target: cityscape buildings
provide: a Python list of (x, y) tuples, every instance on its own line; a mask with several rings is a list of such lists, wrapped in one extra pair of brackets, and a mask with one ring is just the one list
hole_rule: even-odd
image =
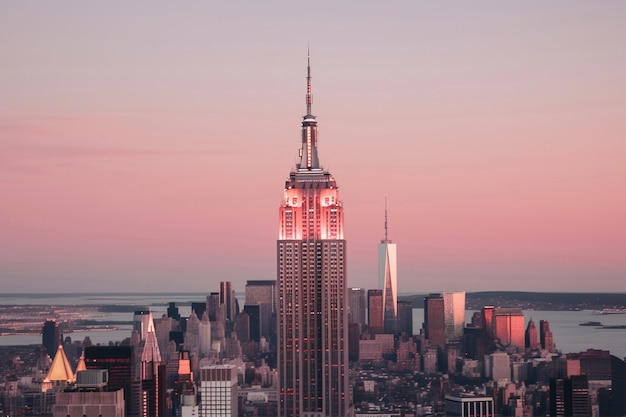
[(330, 173), (322, 169), (318, 155), (317, 121), (312, 112), (310, 60), (307, 67), (306, 113), (302, 123), (302, 143), (299, 162), (286, 181), (283, 200), (279, 210), (279, 235), (277, 246), (279, 415), (287, 417), (296, 416), (347, 416), (351, 406), (348, 366), (348, 343), (346, 265), (346, 242), (344, 238), (344, 215), (336, 181)]

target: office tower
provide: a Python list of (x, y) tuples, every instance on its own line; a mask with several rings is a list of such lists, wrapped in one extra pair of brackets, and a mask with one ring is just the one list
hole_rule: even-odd
[(438, 349), (433, 346), (427, 348), (423, 355), (423, 371), (428, 374), (432, 374), (437, 372), (438, 364)]
[(374, 333), (383, 333), (384, 329), (383, 316), (383, 290), (372, 289), (374, 290), (368, 290), (368, 323), (370, 331)]
[(218, 321), (218, 316), (220, 308), (220, 296), (219, 292), (211, 292), (207, 297), (207, 307), (209, 318), (209, 320), (213, 322)]
[(167, 317), (169, 317), (176, 320), (180, 320), (180, 318), (179, 309), (176, 307), (175, 302), (169, 302), (169, 305), (167, 309)]
[(550, 330), (549, 323), (547, 320), (540, 320), (539, 324), (540, 338), (541, 348), (550, 352), (555, 352), (556, 350), (554, 341), (553, 334)]
[(169, 343), (170, 339), (170, 334), (173, 329), (173, 322), (176, 320), (163, 314), (161, 318), (155, 318), (153, 319), (155, 331), (160, 351), (165, 352)]
[(242, 344), (249, 341), (251, 332), (250, 331), (250, 316), (246, 313), (244, 305), (244, 311), (237, 316), (235, 327), (235, 331), (237, 338)]
[(460, 343), (462, 339), (465, 322), (465, 292), (443, 292), (444, 306), (445, 337), (446, 343)]
[(191, 309), (192, 313), (194, 313), (197, 318), (200, 319), (203, 315), (207, 309), (207, 302), (192, 302), (191, 305)]
[(407, 300), (408, 301), (398, 301), (398, 333), (404, 333), (409, 336), (413, 336), (413, 307), (412, 302)]
[(311, 87), (310, 64), (307, 70), (306, 114), (303, 118), (301, 158), (295, 170), (291, 172), (285, 185), (283, 201), (279, 210), (279, 238), (277, 243), (278, 295), (278, 330), (279, 416), (344, 416), (351, 412), (348, 367), (348, 345), (346, 263), (346, 246), (342, 203), (339, 199), (337, 183), (330, 173), (320, 167), (317, 150), (317, 122), (311, 111)]
[(219, 284), (219, 288), (220, 304), (225, 305), (226, 319), (231, 322), (235, 321), (237, 310), (237, 304), (236, 300), (235, 291), (232, 287), (231, 282), (225, 281), (221, 281)]
[(133, 348), (130, 346), (93, 346), (86, 347), (84, 352), (85, 362), (87, 369), (104, 369), (108, 370), (108, 388), (111, 390), (123, 389), (125, 402), (125, 415), (128, 416), (134, 415), (131, 412), (131, 376), (133, 365)]
[(494, 339), (493, 332), (493, 320), (494, 306), (483, 306), (481, 313), (481, 319), (483, 331), (485, 346), (486, 348), (490, 348), (493, 343)]
[(180, 351), (178, 354), (177, 368), (171, 396), (172, 402), (172, 408), (175, 412), (175, 415), (183, 417), (188, 416), (198, 416), (198, 409), (196, 397), (196, 387), (191, 369), (189, 351)]
[(161, 416), (166, 411), (159, 408), (163, 402), (164, 388), (166, 383), (164, 370), (160, 371), (161, 362), (161, 357), (152, 317), (152, 315), (149, 311), (141, 316), (148, 317), (141, 320), (146, 325), (142, 329), (145, 335), (134, 347), (136, 356), (136, 367), (132, 376), (133, 382), (131, 394), (133, 405), (133, 411), (138, 411), (141, 417)]
[(261, 310), (260, 305), (245, 305), (243, 310), (248, 317), (249, 334), (249, 338), (255, 341), (255, 342), (259, 342), (262, 335), (261, 330)]
[(186, 330), (184, 334), (184, 345), (185, 349), (190, 351), (192, 356), (199, 356), (199, 346), (200, 342), (199, 337), (199, 333), (200, 321), (193, 310), (187, 320)]
[(397, 333), (397, 260), (396, 255), (397, 249), (395, 243), (388, 239), (387, 202), (385, 197), (385, 237), (380, 243), (378, 247), (378, 269), (379, 285), (383, 292), (383, 321), (384, 333), (393, 334)]
[(562, 379), (550, 378), (550, 416), (592, 417), (591, 404), (589, 394), (589, 385), (587, 375), (578, 375)]
[(238, 415), (238, 379), (237, 370), (234, 365), (213, 365), (200, 367), (200, 385), (199, 389), (200, 397), (200, 417), (229, 417)]
[(271, 341), (275, 346), (276, 322), (275, 316), (276, 308), (276, 280), (248, 280), (246, 284), (245, 293), (245, 306), (259, 305), (259, 337), (264, 337)]
[(424, 324), (425, 336), (429, 344), (444, 347), (445, 345), (445, 312), (444, 299), (441, 294), (431, 294), (424, 299)]
[(366, 293), (364, 288), (349, 288), (348, 293), (348, 319), (349, 323), (356, 323), (362, 325), (366, 325)]
[(523, 350), (525, 346), (525, 339), (524, 318), (522, 310), (518, 308), (495, 308), (493, 316), (493, 324), (494, 338), (498, 340), (501, 345), (516, 347)]
[(271, 305), (272, 310), (275, 310), (276, 300), (276, 280), (248, 280), (245, 289), (245, 304), (256, 305), (267, 304)]
[(567, 359), (580, 359), (580, 369), (581, 373), (586, 375), (590, 381), (611, 381), (612, 378), (611, 373), (611, 356), (609, 351), (593, 349), (588, 349), (585, 352), (568, 354)]
[(511, 380), (511, 372), (510, 359), (509, 355), (505, 352), (495, 352), (484, 357), (485, 363), (485, 376), (495, 381), (504, 380)]
[(575, 375), (565, 379), (564, 383), (565, 399), (565, 416), (582, 417), (591, 417), (591, 405), (589, 393), (589, 385), (587, 375)]
[(349, 335), (348, 339), (349, 361), (357, 361), (359, 358), (359, 348), (361, 332), (361, 325), (357, 323), (349, 323), (348, 327)]
[(141, 341), (145, 340), (148, 327), (150, 322), (152, 324), (152, 316), (150, 310), (138, 310), (134, 312), (133, 321), (133, 332), (136, 331), (138, 332), (139, 338)]
[(42, 343), (44, 346), (48, 355), (53, 359), (58, 348), (62, 343), (62, 336), (60, 332), (58, 324), (53, 320), (47, 320), (44, 324), (42, 328)]
[(198, 348), (199, 352), (202, 357), (206, 357), (209, 353), (211, 349), (211, 325), (206, 310), (198, 324)]
[[(613, 393), (626, 393), (626, 361), (622, 358), (611, 355), (610, 357), (611, 371), (611, 387)], [(615, 416), (622, 416), (626, 415), (626, 395), (614, 395), (610, 402), (610, 415)]]
[(564, 380), (562, 379), (551, 378), (549, 382), (550, 404), (550, 416), (555, 417), (565, 417), (565, 405)]
[(532, 350), (536, 350), (540, 347), (537, 330), (536, 326), (532, 319), (528, 323), (525, 334), (525, 348)]

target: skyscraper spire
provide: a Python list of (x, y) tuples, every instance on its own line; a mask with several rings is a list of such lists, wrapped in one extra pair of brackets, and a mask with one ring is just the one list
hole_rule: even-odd
[(387, 196), (385, 196), (385, 220), (384, 224), (385, 232), (385, 240), (383, 241), (387, 242), (388, 240), (388, 227), (387, 208)]
[(306, 105), (307, 114), (303, 117), (302, 128), (302, 146), (300, 150), (300, 155), (301, 159), (297, 169), (300, 171), (306, 171), (319, 170), (320, 166), (317, 151), (317, 122), (315, 117), (311, 113), (312, 96), (311, 91), (311, 78), (310, 55), (307, 51), (307, 82)]
[(306, 101), (307, 115), (311, 115), (312, 96), (311, 93), (311, 80), (310, 59), (310, 51), (308, 47), (307, 52), (307, 88)]

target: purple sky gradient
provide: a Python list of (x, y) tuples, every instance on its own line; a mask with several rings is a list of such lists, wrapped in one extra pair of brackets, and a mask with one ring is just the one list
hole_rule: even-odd
[(235, 3), (101, 2), (1, 2), (0, 6), (0, 292), (143, 291), (215, 291), (219, 280), (230, 280), (240, 292), (248, 279), (275, 279), (275, 252), (282, 187), (299, 154), (301, 117), (305, 110), (306, 49), (310, 44), (313, 82), (313, 113), (319, 117), (319, 157), (338, 181), (345, 207), (349, 286), (377, 287), (376, 253), (383, 231), (384, 196), (389, 202), (389, 237), (398, 244), (399, 292), (425, 292), (447, 290), (626, 291), (626, 3), (621, 1), (491, 2), (306, 3), (286, 2)]

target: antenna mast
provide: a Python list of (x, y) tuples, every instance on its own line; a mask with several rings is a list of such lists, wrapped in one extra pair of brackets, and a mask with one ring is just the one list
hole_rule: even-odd
[(387, 206), (387, 196), (385, 196), (385, 220), (384, 224), (385, 232), (385, 242), (389, 241), (388, 240), (388, 225)]
[(310, 51), (308, 47), (307, 49), (307, 92), (306, 97), (307, 115), (311, 115), (311, 106), (312, 102), (311, 87), (311, 78), (310, 57)]

